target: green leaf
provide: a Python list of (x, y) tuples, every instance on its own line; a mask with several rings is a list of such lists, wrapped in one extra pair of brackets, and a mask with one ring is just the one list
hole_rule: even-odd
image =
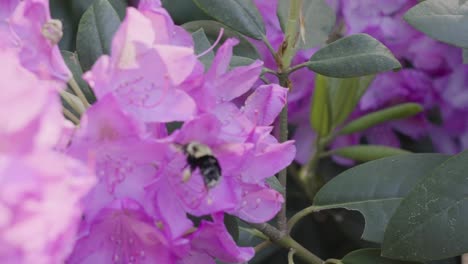
[(366, 34), (355, 34), (338, 40), (324, 47), (318, 51), (310, 58), (308, 66), (311, 70), (323, 75), (341, 78), (358, 77), (401, 68), (400, 64), (390, 51), (381, 42)]
[(371, 83), (374, 78), (374, 74), (369, 76), (358, 77), (352, 78), (333, 78), (329, 77), (329, 82), (330, 86), (329, 88), (330, 98), (332, 113), (332, 119), (333, 127), (337, 126), (344, 122), (349, 116), (355, 108), (360, 99)]
[(463, 62), (464, 64), (468, 64), (468, 49), (463, 49)]
[(225, 0), (221, 1), (217, 0), (193, 0), (195, 4), (207, 14), (216, 20), (233, 29), (247, 36), (257, 39), (262, 39), (265, 35), (265, 26), (258, 10), (252, 0)]
[(167, 10), (172, 18), (176, 24), (180, 25), (191, 21), (202, 20), (208, 20), (211, 18), (205, 14), (200, 8), (198, 8), (192, 0), (162, 0), (163, 7)]
[(232, 56), (230, 63), (230, 67), (233, 68), (242, 66), (246, 66), (251, 64), (255, 61), (253, 59), (234, 55), (235, 56)]
[(343, 264), (416, 264), (416, 262), (406, 262), (385, 258), (381, 256), (381, 250), (376, 248), (369, 248), (367, 249), (360, 249), (352, 252), (346, 255), (342, 260)]
[(314, 200), (314, 206), (319, 210), (338, 208), (345, 208), (349, 210), (356, 210), (362, 213), (366, 222), (364, 231), (362, 237), (366, 240), (379, 243), (382, 242), (385, 229), (390, 218), (402, 200), (419, 181), (425, 177), (436, 167), (449, 157), (441, 154), (410, 154), (385, 158), (365, 163), (352, 168), (340, 174), (327, 183), (317, 194)]
[(111, 44), (114, 33), (116, 32), (120, 23), (120, 18), (112, 5), (106, 0), (96, 0), (86, 11), (83, 15), (78, 26), (77, 41), (77, 53), (83, 69), (85, 71), (89, 70), (97, 59), (102, 55), (110, 53)]
[(355, 120), (346, 125), (340, 132), (341, 135), (349, 134), (357, 132), (363, 131), (369, 128), (380, 124), (388, 121), (402, 119), (410, 117), (419, 113), (424, 110), (421, 105), (414, 103), (405, 103), (378, 111), (370, 113)]
[(319, 75), (316, 75), (315, 82), (315, 87), (313, 96), (313, 100), (311, 109), (310, 122), (313, 129), (321, 136), (326, 136), (330, 133), (331, 127), (331, 111), (330, 107), (328, 87), (329, 85), (327, 77)]
[(221, 24), (215, 21), (203, 20), (205, 21), (192, 21), (181, 26), (186, 29), (186, 30), (193, 33), (202, 28), (211, 44), (214, 44), (220, 32), (221, 28), (225, 28), (223, 35), (221, 39), (221, 43), (230, 38), (235, 38), (239, 40), (239, 44), (235, 46), (232, 53), (238, 56), (243, 57), (254, 59), (261, 58), (257, 50), (254, 45), (249, 42), (245, 37), (238, 33), (234, 31), (227, 28)]
[[(197, 55), (202, 53), (209, 49), (211, 45), (205, 33), (203, 28), (201, 28), (191, 34), (194, 41), (195, 51)], [(209, 68), (213, 60), (215, 55), (213, 51), (209, 51), (209, 52), (200, 57), (199, 58), (205, 67), (205, 70)]]
[(353, 146), (345, 147), (333, 150), (331, 153), (346, 158), (352, 159), (356, 161), (365, 162), (391, 156), (411, 153), (411, 152), (397, 148), (390, 147), (378, 145), (357, 145)]
[(284, 195), (285, 193), (285, 188), (281, 184), (276, 176), (272, 176), (268, 178), (267, 177), (266, 181), (269, 186), (280, 193)]
[(51, 16), (55, 19), (59, 19), (62, 23), (63, 30), (63, 34), (62, 38), (59, 43), (59, 46), (61, 49), (74, 50), (75, 44), (74, 46), (76, 28), (75, 27), (74, 21), (71, 13), (72, 11), (69, 1), (57, 0), (51, 0), (49, 1)]
[(442, 1), (438, 0), (426, 0), (409, 10), (404, 17), (407, 22), (417, 29), (423, 32), (429, 36), (438, 40), (463, 48), (468, 48), (468, 26), (468, 6), (466, 6), (458, 0), (446, 0)]
[[(71, 5), (76, 17), (79, 19), (90, 6), (98, 1), (99, 0), (69, 0), (71, 3)], [(125, 16), (126, 10), (126, 9), (128, 5), (128, 1), (126, 0), (108, 0), (108, 1), (112, 6), (119, 16), (122, 21)]]
[(120, 20), (122, 20), (125, 18), (126, 10), (128, 5), (128, 1), (126, 0), (109, 0), (109, 2), (113, 7), (119, 16)]
[(62, 56), (63, 57), (65, 62), (72, 73), (74, 78), (86, 97), (89, 103), (93, 104), (96, 100), (94, 93), (87, 83), (88, 82), (84, 81), (82, 77), (83, 73), (78, 59), (77, 54), (69, 51), (62, 50), (61, 52)]
[(239, 237), (239, 227), (237, 218), (228, 214), (224, 214), (224, 223), (229, 233), (236, 242), (238, 241)]
[[(332, 30), (335, 23), (336, 17), (334, 10), (323, 0), (307, 0), (302, 2), (303, 4), (301, 11), (303, 22), (299, 21), (298, 44), (298, 48), (305, 49), (313, 48), (326, 42), (328, 38), (329, 34)], [(290, 4), (291, 0), (279, 0), (278, 5), (277, 12), (281, 27), (284, 33), (290, 9)]]
[(442, 259), (460, 255), (468, 251), (468, 240), (466, 235), (468, 219), (468, 197), (467, 193), (468, 179), (467, 175), (468, 169), (468, 150), (449, 159), (436, 168), (408, 194), (402, 202), (390, 221), (386, 231), (383, 246), (383, 255), (397, 259), (422, 261)]

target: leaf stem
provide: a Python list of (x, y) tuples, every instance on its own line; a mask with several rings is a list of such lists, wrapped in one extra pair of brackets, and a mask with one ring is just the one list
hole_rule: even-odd
[(272, 45), (265, 35), (263, 35), (262, 38), (262, 40), (274, 58), (276, 58), (276, 52)]
[(307, 62), (301, 63), (294, 66), (288, 69), (286, 73), (289, 74), (290, 74), (305, 67), (309, 67), (307, 66), (311, 64), (308, 60)]
[(255, 247), (254, 249), (256, 253), (257, 253), (267, 248), (272, 245), (272, 242), (270, 240), (266, 240), (262, 242), (256, 246)]
[(293, 228), (301, 219), (310, 214), (316, 211), (317, 206), (311, 206), (302, 210), (297, 213), (292, 217), (290, 219), (288, 222), (288, 226), (289, 232), (291, 232)]
[(294, 249), (297, 256), (298, 256), (308, 263), (313, 264), (322, 264), (325, 262), (314, 254), (305, 248), (288, 235), (284, 236), (279, 230), (272, 226), (267, 223), (262, 223), (258, 224), (250, 223), (250, 225), (256, 228), (263, 233), (269, 237), (271, 241), (280, 246), (287, 249)]
[(291, 249), (288, 254), (288, 264), (294, 264), (294, 254), (296, 253), (295, 249)]
[(278, 74), (275, 70), (265, 67), (263, 67), (262, 72), (263, 73), (268, 73), (273, 75), (278, 76)]

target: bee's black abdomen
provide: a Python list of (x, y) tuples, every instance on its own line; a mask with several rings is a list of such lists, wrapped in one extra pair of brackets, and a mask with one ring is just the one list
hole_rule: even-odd
[(198, 158), (195, 162), (201, 173), (204, 179), (205, 183), (208, 187), (212, 187), (216, 185), (219, 180), (221, 176), (221, 168), (219, 164), (217, 159), (213, 156), (209, 155)]
[(212, 154), (211, 149), (207, 146), (203, 144), (196, 142), (192, 142), (185, 145), (184, 144), (182, 149), (187, 156), (187, 163), (190, 167), (190, 172), (194, 172), (198, 168), (206, 186), (209, 188), (216, 186), (221, 176), (221, 168), (217, 159)]

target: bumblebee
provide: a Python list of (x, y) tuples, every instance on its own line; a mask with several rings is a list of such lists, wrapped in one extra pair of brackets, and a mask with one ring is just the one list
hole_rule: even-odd
[(203, 178), (206, 187), (211, 188), (215, 187), (218, 183), (222, 173), (221, 168), (217, 159), (213, 154), (211, 149), (206, 145), (195, 141), (189, 143), (182, 146), (182, 150), (187, 157), (187, 163), (189, 167), (188, 169), (184, 171), (184, 181), (188, 180), (193, 172), (198, 168)]

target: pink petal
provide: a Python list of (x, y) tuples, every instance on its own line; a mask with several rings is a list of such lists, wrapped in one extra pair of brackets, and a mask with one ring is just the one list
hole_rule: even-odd
[(262, 223), (266, 222), (270, 220), (278, 213), (281, 208), (284, 199), (282, 195), (276, 191), (259, 185), (251, 185), (243, 184), (242, 199), (240, 203), (238, 208), (232, 213), (244, 220), (248, 222), (255, 223)]
[(247, 99), (244, 106), (243, 111), (249, 118), (253, 122), (258, 125), (262, 126), (266, 126), (272, 124), (281, 111), (284, 106), (286, 102), (286, 98), (288, 90), (280, 86), (275, 84), (269, 85), (263, 85), (254, 90), (254, 91)]
[(245, 262), (249, 261), (255, 254), (253, 248), (242, 247), (238, 247), (224, 225), (223, 218), (223, 214), (218, 214), (213, 216), (215, 222), (202, 221), (202, 222), (197, 232), (193, 235), (192, 242), (192, 247), (197, 251), (204, 252), (224, 262), (234, 263)]

